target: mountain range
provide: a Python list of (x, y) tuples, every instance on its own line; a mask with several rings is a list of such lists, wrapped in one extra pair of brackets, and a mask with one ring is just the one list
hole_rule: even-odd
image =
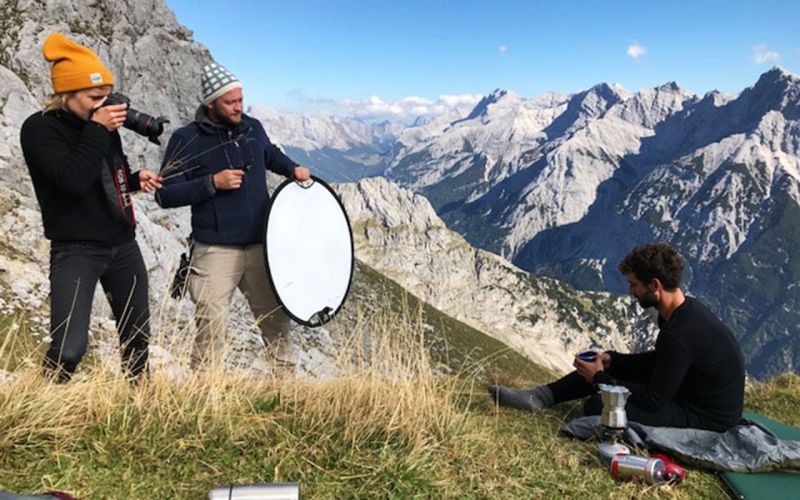
[[(684, 287), (707, 303), (731, 326), (742, 344), (749, 372), (761, 378), (800, 369), (800, 338), (797, 334), (800, 267), (791, 249), (799, 244), (800, 77), (776, 66), (739, 94), (712, 92), (697, 97), (674, 82), (632, 93), (617, 85), (603, 83), (572, 95), (554, 93), (525, 98), (505, 89), (488, 94), (474, 109), (392, 131), (396, 140), (385, 137), (382, 176), (427, 198), (448, 227), (462, 234), (470, 244), (505, 257), (521, 268), (537, 275), (556, 278), (577, 288), (624, 293), (627, 286), (615, 267), (631, 247), (654, 241), (666, 241), (677, 247), (689, 263)], [(283, 141), (281, 127), (273, 127), (272, 135)]]
[(293, 159), (300, 164), (313, 166), (315, 175), (330, 182), (350, 182), (383, 174), (386, 168), (386, 159), (391, 146), (395, 143), (397, 134), (406, 127), (399, 124), (384, 121), (380, 123), (364, 123), (358, 119), (306, 114), (280, 114), (262, 106), (251, 106), (248, 110), (248, 114), (261, 121), (271, 138)]
[[(516, 272), (542, 291), (561, 289), (579, 303), (597, 300), (606, 306), (590, 308), (602, 317), (596, 325), (617, 324), (614, 344), (633, 349), (645, 345), (653, 329), (619, 326), (620, 305), (595, 292), (624, 293), (626, 286), (615, 266), (631, 247), (659, 239), (674, 244), (688, 260), (685, 289), (710, 305), (732, 327), (743, 347), (749, 372), (760, 379), (800, 368), (800, 338), (797, 334), (800, 262), (791, 249), (800, 244), (800, 172), (800, 78), (776, 66), (739, 94), (692, 95), (673, 82), (633, 93), (607, 82), (574, 94), (551, 93), (525, 98), (509, 90), (495, 90), (473, 108), (404, 126), (306, 114), (284, 115), (256, 106), (248, 111), (262, 121), (273, 140), (324, 180), (346, 182), (382, 175), (390, 184), (379, 179), (340, 190), (346, 206), (370, 208), (356, 219), (366, 234), (357, 257), (438, 307), (547, 365), (531, 354), (551, 340), (552, 365), (565, 369), (563, 355), (577, 342), (596, 342), (586, 321), (558, 313), (554, 322), (537, 334), (535, 324), (571, 300), (565, 296), (547, 304), (512, 292), (508, 309), (481, 310), (486, 275), (505, 283)], [(190, 120), (199, 101), (199, 69), (214, 58), (176, 19), (163, 0), (115, 0), (100, 4), (40, 0), (7, 4), (0, 20), (0, 172), (0, 300), (46, 308), (46, 243), (41, 234), (38, 210), (18, 146), (19, 125), (40, 105), (49, 88), (49, 69), (41, 54), (41, 43), (56, 29), (93, 48), (116, 75), (119, 90), (131, 97), (135, 108), (170, 118), (172, 127)], [(189, 230), (188, 210), (162, 211), (150, 198), (139, 196), (139, 234), (154, 290), (166, 287)], [(438, 221), (414, 232), (375, 223), (384, 213), (421, 210), (428, 201)], [(163, 151), (128, 131), (122, 132), (133, 168), (158, 168)], [(463, 296), (436, 287), (469, 270), (470, 279), (449, 285)], [(448, 234), (431, 255), (431, 241), (409, 235)], [(407, 195), (398, 186), (425, 198), (394, 206)], [(234, 314), (234, 327), (248, 324), (247, 313)], [(456, 270), (444, 264), (454, 257), (465, 266)], [(522, 327), (521, 317), (541, 318)], [(508, 276), (484, 272), (504, 268)], [(413, 242), (415, 246), (393, 246), (397, 241)], [(236, 311), (245, 311), (239, 296)], [(496, 254), (493, 258), (472, 247)], [(186, 318), (190, 305), (180, 312)]]

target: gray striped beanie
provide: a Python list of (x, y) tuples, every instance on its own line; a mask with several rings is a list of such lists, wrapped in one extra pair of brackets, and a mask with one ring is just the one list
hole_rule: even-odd
[(201, 81), (203, 100), (203, 104), (209, 104), (226, 93), (236, 88), (242, 88), (241, 82), (223, 66), (212, 63), (204, 66)]

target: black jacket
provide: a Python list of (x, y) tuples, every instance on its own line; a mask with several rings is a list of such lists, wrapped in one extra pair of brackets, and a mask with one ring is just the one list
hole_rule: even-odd
[[(207, 244), (232, 245), (241, 246), (263, 242), (269, 196), (266, 183), (266, 169), (288, 177), (297, 165), (277, 148), (269, 139), (259, 121), (243, 114), (240, 124), (232, 128), (214, 123), (205, 117), (201, 106), (195, 121), (176, 131), (169, 140), (161, 172), (165, 179), (155, 197), (160, 206), (167, 208), (190, 205), (192, 213), (192, 235), (195, 240)], [(246, 169), (240, 189), (216, 191), (212, 179), (213, 175), (225, 169)]]
[(71, 113), (60, 110), (33, 113), (24, 123), (21, 130), (21, 145), (41, 210), (45, 234), (48, 239), (58, 242), (91, 242), (114, 246), (130, 241), (136, 236), (133, 222), (120, 217), (119, 201), (113, 192), (114, 168), (123, 176), (131, 192), (140, 190), (138, 175), (132, 174), (122, 148), (119, 134), (108, 130), (96, 122), (83, 120)]

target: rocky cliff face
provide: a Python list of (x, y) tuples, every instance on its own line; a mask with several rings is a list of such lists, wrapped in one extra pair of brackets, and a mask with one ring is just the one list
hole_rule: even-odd
[[(49, 65), (42, 56), (42, 44), (50, 33), (57, 31), (93, 49), (112, 72), (116, 81), (115, 90), (130, 96), (134, 108), (156, 116), (165, 115), (171, 122), (161, 139), (165, 145), (170, 133), (193, 116), (201, 95), (199, 77), (202, 67), (213, 59), (207, 49), (192, 40), (192, 32), (180, 25), (163, 0), (106, 0), (90, 3), (61, 0), (10, 0), (0, 7), (0, 192), (0, 304), (6, 316), (22, 310), (32, 317), (41, 336), (45, 336), (49, 327), (47, 310), (49, 242), (44, 239), (39, 210), (19, 145), (19, 128), (28, 116), (41, 108), (46, 95), (51, 92)], [(179, 355), (189, 347), (180, 341), (191, 336), (194, 325), (188, 320), (192, 305), (187, 301), (178, 305), (165, 295), (190, 228), (188, 208), (166, 211), (157, 206), (151, 195), (137, 194), (135, 199), (138, 239), (150, 277), (152, 324), (158, 346), (174, 346), (170, 352)], [(263, 370), (261, 341), (250, 328), (252, 317), (241, 296), (236, 295), (231, 330), (248, 333), (233, 337), (234, 363)], [(121, 129), (126, 152), (133, 169), (159, 170), (163, 150), (130, 130)], [(95, 298), (92, 329), (102, 356), (114, 357), (114, 325), (109, 309), (99, 288)], [(156, 347), (153, 352), (155, 362), (178, 366), (167, 350)], [(309, 367), (318, 363), (307, 356)]]

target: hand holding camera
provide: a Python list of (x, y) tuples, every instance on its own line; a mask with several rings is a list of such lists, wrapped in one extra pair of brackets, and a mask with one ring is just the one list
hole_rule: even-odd
[(154, 117), (130, 107), (130, 99), (126, 96), (116, 92), (108, 95), (106, 99), (100, 107), (93, 110), (90, 119), (102, 124), (110, 131), (118, 129), (121, 125), (146, 137), (155, 144), (160, 145), (158, 138), (163, 132), (164, 125), (170, 121), (164, 117)]
[(103, 126), (109, 131), (113, 131), (118, 129), (124, 125), (127, 115), (127, 106), (122, 104), (118, 105), (108, 106), (103, 105), (92, 112), (90, 120), (98, 123)]

